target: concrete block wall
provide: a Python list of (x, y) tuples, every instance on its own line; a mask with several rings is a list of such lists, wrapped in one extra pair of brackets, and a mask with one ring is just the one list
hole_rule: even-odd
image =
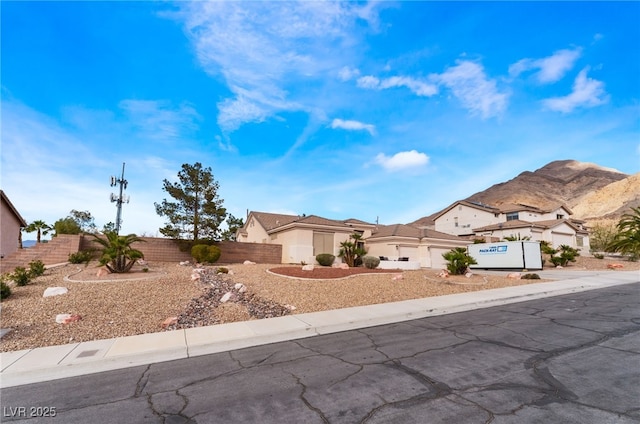
[(68, 261), (69, 254), (74, 253), (81, 249), (81, 235), (59, 235), (44, 243), (39, 243), (32, 247), (24, 249), (20, 249), (7, 257), (2, 259), (0, 263), (0, 273), (12, 272), (18, 266), (27, 268), (29, 263), (34, 260), (40, 260), (46, 265), (50, 265), (63, 263)]
[[(247, 260), (258, 263), (279, 264), (281, 260), (281, 256), (282, 246), (275, 244), (243, 243), (227, 241), (216, 243), (221, 250), (221, 256), (218, 262), (222, 264), (241, 263)], [(176, 242), (170, 239), (147, 237), (140, 237), (146, 242), (136, 243), (132, 246), (144, 253), (146, 261), (169, 262), (192, 261), (190, 252), (182, 252)], [(91, 237), (85, 235), (79, 249), (84, 250), (100, 247), (93, 242)]]

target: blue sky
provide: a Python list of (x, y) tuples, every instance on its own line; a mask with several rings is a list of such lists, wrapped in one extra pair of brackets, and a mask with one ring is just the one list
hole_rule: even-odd
[(123, 232), (156, 236), (165, 219), (155, 214), (154, 203), (168, 197), (162, 190), (162, 179), (176, 180), (182, 164), (199, 162), (212, 168), (225, 208), (236, 217), (245, 217), (247, 210), (322, 216), (337, 219), (355, 218), (383, 224), (408, 223), (526, 170), (533, 171), (554, 160), (571, 159), (598, 164), (632, 174), (640, 169), (640, 2), (342, 2), (117, 2), (2, 2), (1, 102), (2, 138), (1, 186), (28, 222), (40, 219), (52, 224), (73, 209), (90, 211), (99, 227), (115, 220), (116, 208), (110, 201), (109, 176), (120, 174), (124, 162), (130, 202), (123, 207)]

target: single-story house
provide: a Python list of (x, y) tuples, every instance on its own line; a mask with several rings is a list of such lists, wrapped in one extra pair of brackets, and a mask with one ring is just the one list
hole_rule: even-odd
[(236, 235), (236, 241), (240, 242), (282, 244), (282, 263), (303, 263), (314, 264), (316, 255), (323, 253), (330, 253), (337, 257), (340, 247), (340, 243), (349, 240), (350, 236), (355, 233), (361, 234), (364, 239), (368, 238), (377, 225), (355, 219), (339, 220), (329, 219), (313, 215), (288, 215), (251, 211), (248, 215), (246, 222), (238, 231)]
[(457, 247), (466, 247), (471, 241), (453, 235), (440, 232), (430, 229), (401, 224), (380, 226), (364, 241), (369, 255), (381, 257), (389, 260), (396, 261), (401, 258), (405, 258), (409, 261), (418, 261), (421, 267), (432, 268), (446, 268), (446, 262), (441, 255)]
[(21, 230), (28, 225), (11, 202), (3, 190), (0, 190), (0, 257), (4, 258), (21, 248)]
[(282, 244), (282, 263), (315, 263), (315, 255), (322, 253), (331, 253), (337, 257), (340, 249), (340, 243), (349, 239), (352, 234), (357, 233), (362, 235), (362, 243), (369, 255), (383, 257), (394, 262), (403, 257), (406, 261), (419, 263), (421, 267), (442, 268), (445, 262), (441, 255), (455, 247), (464, 247), (471, 242), (455, 236), (428, 229), (420, 229), (412, 226), (400, 224), (386, 226), (378, 225), (355, 219), (334, 220), (312, 215), (308, 216), (286, 215), (252, 211), (248, 215), (245, 225), (238, 230), (236, 240), (240, 242)]

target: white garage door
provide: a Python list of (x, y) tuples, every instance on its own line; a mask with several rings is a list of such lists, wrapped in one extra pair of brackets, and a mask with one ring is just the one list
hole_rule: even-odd
[(554, 247), (557, 247), (561, 245), (567, 245), (573, 247), (573, 236), (568, 234), (556, 233), (552, 233), (552, 243)]
[(430, 250), (431, 264), (431, 268), (436, 269), (446, 269), (446, 260), (441, 255), (448, 252), (452, 249), (443, 248), (439, 248), (431, 247)]

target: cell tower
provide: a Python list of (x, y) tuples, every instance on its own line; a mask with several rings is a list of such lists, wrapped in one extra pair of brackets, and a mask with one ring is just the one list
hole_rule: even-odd
[(121, 223), (122, 204), (126, 202), (128, 204), (130, 199), (128, 195), (123, 195), (123, 190), (126, 190), (128, 182), (124, 178), (125, 163), (123, 163), (121, 179), (114, 176), (110, 176), (111, 186), (112, 187), (119, 185), (119, 196), (111, 192), (110, 199), (112, 203), (116, 203), (117, 209), (117, 214), (115, 224), (115, 228), (116, 234), (119, 234)]

